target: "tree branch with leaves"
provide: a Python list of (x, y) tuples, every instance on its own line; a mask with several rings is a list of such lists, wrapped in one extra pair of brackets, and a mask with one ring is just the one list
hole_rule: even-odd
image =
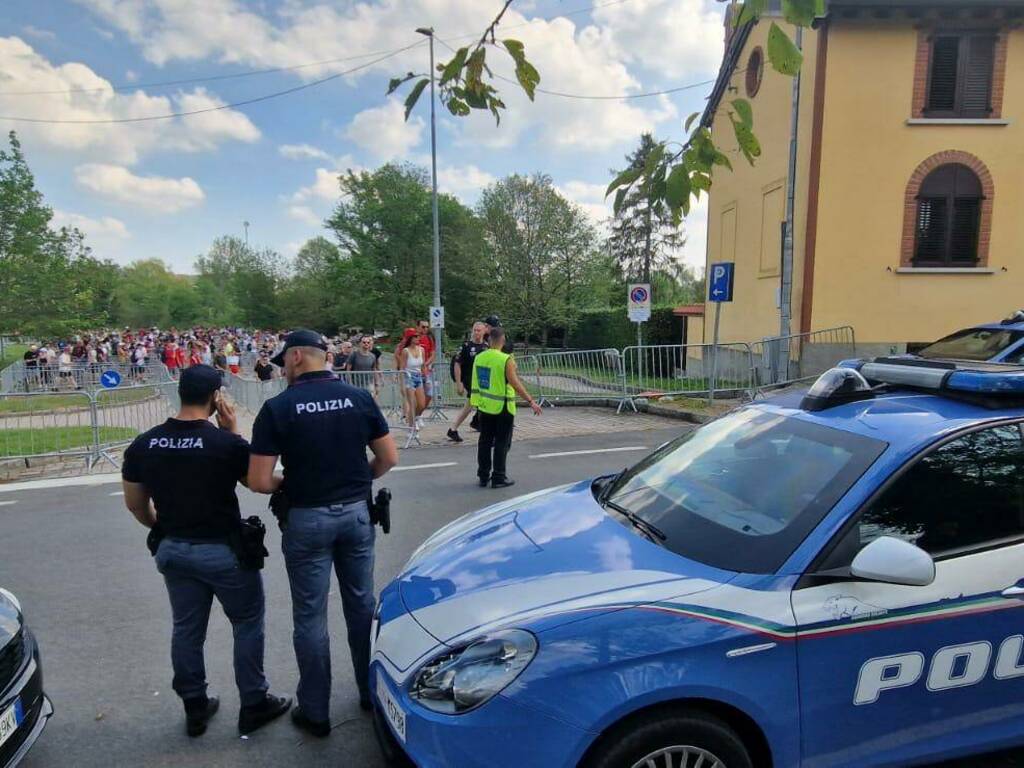
[[(615, 194), (615, 211), (619, 211), (627, 197), (637, 194), (668, 207), (674, 224), (678, 226), (701, 195), (711, 189), (715, 168), (733, 168), (729, 158), (714, 142), (709, 121), (699, 121), (700, 112), (689, 115), (683, 127), (687, 137), (684, 142), (659, 141), (642, 167), (626, 169), (612, 180), (605, 195)], [(514, 60), (517, 82), (532, 102), (541, 76), (528, 60), (523, 42), (497, 38), (497, 29), (514, 0), (505, 0), (499, 12), (473, 47), (459, 48), (448, 61), (436, 65), (441, 102), (456, 117), (467, 117), (474, 110), (489, 110), (500, 123), (500, 114), (506, 107), (492, 81), (498, 79), (486, 63), (487, 49), (501, 46)], [(740, 153), (752, 165), (761, 154), (761, 147), (754, 131), (754, 111), (749, 101), (738, 97), (729, 102), (727, 112)], [(767, 56), (773, 68), (784, 75), (795, 76), (802, 66), (803, 56), (799, 48), (774, 19), (768, 31)], [(825, 0), (781, 0), (784, 20), (798, 27), (808, 27), (825, 12)], [(746, 0), (734, 6), (732, 23), (738, 29), (758, 22), (768, 9), (768, 0)], [(405, 101), (406, 120), (429, 82), (429, 76), (409, 73), (405, 77), (391, 79), (388, 95), (409, 81), (417, 80)]]

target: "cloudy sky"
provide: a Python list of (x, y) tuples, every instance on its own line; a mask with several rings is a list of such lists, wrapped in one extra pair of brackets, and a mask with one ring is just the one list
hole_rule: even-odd
[[(425, 71), (428, 52), (424, 43), (380, 61), (387, 54), (417, 43), (416, 26), (434, 26), (438, 37), (457, 47), (479, 33), (502, 4), (495, 0), (6, 0), (0, 28), (0, 130), (17, 129), (40, 187), (60, 222), (82, 228), (98, 256), (121, 262), (156, 257), (185, 273), (216, 235), (241, 234), (248, 219), (250, 242), (292, 255), (307, 238), (323, 233), (323, 222), (338, 198), (338, 170), (370, 168), (394, 159), (429, 164), (428, 102), (424, 98), (408, 123), (403, 121), (401, 102), (384, 96), (389, 77), (411, 70)], [(603, 188), (643, 130), (678, 139), (686, 116), (702, 107), (710, 85), (652, 98), (591, 100), (540, 94), (532, 105), (513, 85), (501, 84), (508, 110), (498, 128), (488, 115), (458, 120), (439, 112), (439, 184), (472, 206), (485, 185), (508, 173), (548, 172), (561, 191), (598, 219), (607, 216)], [(582, 96), (617, 96), (676, 88), (713, 79), (722, 51), (722, 5), (714, 0), (515, 0), (499, 33), (523, 41), (546, 90)], [(280, 98), (169, 120), (103, 123), (236, 104), (354, 69), (360, 70)], [(685, 261), (703, 265), (705, 216), (702, 205), (690, 216)], [(512, 68), (493, 50), (496, 74), (509, 77)], [(12, 122), (11, 117), (84, 122), (64, 124)], [(438, 59), (450, 55), (439, 44)]]

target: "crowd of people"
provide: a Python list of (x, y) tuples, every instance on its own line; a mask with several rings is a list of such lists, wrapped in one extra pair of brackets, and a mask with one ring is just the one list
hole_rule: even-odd
[[(269, 361), (282, 348), (285, 331), (197, 327), (180, 331), (174, 328), (165, 331), (155, 328), (98, 331), (31, 344), (23, 356), (26, 390), (75, 389), (96, 383), (101, 372), (109, 367), (118, 367), (132, 383), (143, 382), (148, 368), (158, 363), (163, 365), (175, 379), (184, 368), (206, 364), (225, 373), (252, 375), (263, 381), (279, 377), (282, 371)], [(373, 336), (351, 338), (339, 337), (329, 341), (328, 363), (334, 371), (379, 369), (380, 352)], [(374, 355), (370, 364), (367, 354)]]
[[(142, 383), (153, 366), (162, 364), (173, 378), (178, 378), (182, 370), (197, 365), (208, 365), (222, 372), (269, 381), (283, 376), (283, 370), (272, 361), (284, 347), (285, 331), (203, 327), (162, 330), (155, 327), (146, 329), (125, 329), (93, 332), (31, 345), (24, 355), (25, 388), (29, 390), (71, 390), (98, 384), (101, 372), (116, 365), (128, 383)], [(423, 415), (434, 399), (438, 380), (434, 373), (436, 346), (428, 320), (421, 320), (404, 330), (395, 347), (393, 356), (403, 417), (412, 432), (423, 427)], [(383, 381), (382, 351), (375, 334), (360, 334), (325, 338), (327, 368), (379, 397)], [(488, 348), (487, 337), (493, 327), (500, 327), (499, 317), (492, 315), (476, 323), (464, 343), (452, 359), (447, 373), (455, 383), (457, 391), (468, 400), (447, 435), (452, 442), (463, 442), (458, 430), (473, 410), (469, 401), (474, 356)], [(476, 417), (470, 426), (477, 428)]]

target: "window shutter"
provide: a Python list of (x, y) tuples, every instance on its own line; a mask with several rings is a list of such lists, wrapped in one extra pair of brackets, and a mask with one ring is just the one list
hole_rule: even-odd
[(961, 113), (966, 117), (988, 117), (991, 112), (991, 95), (996, 41), (996, 37), (985, 35), (974, 35), (967, 39), (967, 58), (964, 69), (961, 103)]
[(977, 198), (957, 198), (954, 202), (954, 208), (952, 220), (952, 230), (950, 238), (950, 258), (953, 263), (974, 264), (977, 260), (977, 253), (981, 200)]
[(917, 242), (915, 254), (915, 261), (932, 263), (944, 261), (945, 255), (945, 249), (947, 214), (947, 198), (919, 198), (917, 228)]
[(933, 43), (929, 93), (927, 110), (938, 112), (953, 112), (956, 108), (956, 90), (959, 65), (960, 37), (939, 36), (934, 38)]

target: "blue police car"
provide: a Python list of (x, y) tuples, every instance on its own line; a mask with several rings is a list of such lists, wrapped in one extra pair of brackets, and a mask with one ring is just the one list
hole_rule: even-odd
[(748, 405), (668, 444), (620, 475), (530, 494), (462, 518), (428, 538), (382, 595), (374, 622), (371, 676), (379, 741), (391, 760), (426, 766), (584, 766), (591, 768), (786, 768), (798, 766), (910, 766), (1024, 744), (1024, 368), (902, 359), (846, 362), (822, 376), (810, 390)]
[(951, 359), (1010, 363), (1015, 364), (1024, 363), (1024, 311), (1017, 311), (999, 323), (986, 324), (960, 330), (941, 339), (925, 347), (917, 352), (917, 356), (929, 359)]

